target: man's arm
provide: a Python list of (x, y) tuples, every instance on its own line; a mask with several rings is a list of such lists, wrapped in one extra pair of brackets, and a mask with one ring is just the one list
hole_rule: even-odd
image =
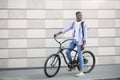
[(84, 27), (84, 37), (83, 41), (86, 42), (88, 34), (87, 35), (88, 30), (87, 32), (88, 28), (87, 30), (87, 24), (85, 22)]
[(59, 32), (55, 34), (54, 33), (54, 37), (56, 37), (61, 34), (63, 33), (61, 31)]
[(70, 30), (73, 28), (74, 22), (73, 22), (68, 26), (67, 26), (64, 28), (59, 32), (53, 35), (56, 37), (57, 36)]

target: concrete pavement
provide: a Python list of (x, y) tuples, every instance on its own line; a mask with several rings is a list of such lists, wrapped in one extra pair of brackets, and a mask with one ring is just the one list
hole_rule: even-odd
[[(0, 80), (107, 80), (105, 79), (110, 80), (111, 77), (111, 80), (120, 80), (120, 65), (105, 65), (103, 66), (96, 66), (92, 72), (87, 74), (83, 77), (75, 77), (74, 75), (79, 72), (77, 70), (75, 71), (70, 72), (65, 69), (67, 68), (61, 68), (59, 72), (55, 77), (51, 78), (47, 78), (44, 73), (43, 69), (28, 69), (12, 70), (0, 70)], [(115, 78), (117, 79), (112, 79)]]

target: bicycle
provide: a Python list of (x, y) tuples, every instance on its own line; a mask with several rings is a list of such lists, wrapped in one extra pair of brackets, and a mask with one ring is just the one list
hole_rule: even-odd
[[(65, 62), (70, 69), (76, 67), (77, 67), (78, 70), (80, 70), (79, 67), (79, 63), (80, 65), (79, 59), (77, 55), (77, 50), (73, 49), (69, 49), (72, 50), (74, 53), (75, 51), (75, 53), (72, 64), (69, 63), (66, 58), (64, 53), (62, 52), (65, 50), (70, 48), (65, 48), (61, 45), (64, 43), (70, 40), (71, 40), (73, 39), (69, 39), (62, 41), (64, 42), (60, 42), (56, 39), (55, 35), (54, 37), (55, 41), (59, 44), (59, 49), (57, 53), (55, 54), (50, 55), (46, 60), (44, 66), (44, 72), (47, 77), (53, 77), (59, 72), (61, 65), (61, 56), (60, 55), (62, 55), (62, 58), (63, 56)], [(93, 53), (89, 51), (85, 50), (83, 51), (82, 52), (83, 56), (84, 66), (83, 72), (86, 73), (88, 73), (92, 71), (95, 66), (95, 57)]]

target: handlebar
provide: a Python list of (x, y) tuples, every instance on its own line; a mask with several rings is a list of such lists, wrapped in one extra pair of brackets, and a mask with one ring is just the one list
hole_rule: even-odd
[(54, 37), (55, 41), (61, 45), (61, 43), (57, 40), (55, 34)]
[(62, 42), (61, 42), (57, 40), (55, 34), (54, 37), (55, 41), (61, 45), (66, 42), (70, 40), (74, 40), (72, 39), (67, 39)]

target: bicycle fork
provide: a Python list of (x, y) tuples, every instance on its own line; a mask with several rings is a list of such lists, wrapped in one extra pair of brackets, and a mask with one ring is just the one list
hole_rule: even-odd
[[(55, 56), (51, 64), (51, 66), (55, 67), (55, 66), (58, 61), (59, 60), (55, 58), (58, 58)], [(57, 54), (57, 56), (58, 56), (58, 55)]]

